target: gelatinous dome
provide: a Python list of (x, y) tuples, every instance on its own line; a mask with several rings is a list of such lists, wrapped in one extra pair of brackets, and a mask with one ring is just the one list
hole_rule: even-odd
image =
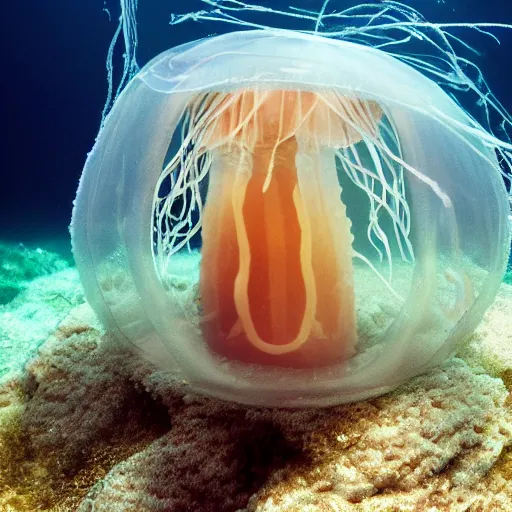
[(242, 403), (276, 406), (330, 405), (377, 395), (441, 362), (452, 353), (478, 323), (497, 292), (505, 268), (510, 236), (507, 220), (508, 199), (492, 144), (463, 110), (433, 81), (382, 51), (351, 43), (280, 30), (236, 32), (191, 43), (162, 53), (141, 70), (122, 93), (108, 117), (84, 168), (72, 220), (73, 250), (88, 300), (110, 333), (129, 342), (157, 364), (179, 373), (198, 391)]

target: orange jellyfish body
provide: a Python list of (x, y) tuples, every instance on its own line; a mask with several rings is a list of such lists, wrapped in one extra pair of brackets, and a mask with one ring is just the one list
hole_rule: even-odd
[(337, 101), (345, 116), (338, 115), (314, 93), (294, 91), (260, 91), (246, 90), (229, 95), (218, 105), (201, 141), (212, 156), (207, 201), (203, 211), (202, 230), (203, 240), (200, 285), (203, 335), (211, 350), (229, 359), (260, 364), (300, 368), (324, 366), (341, 362), (353, 354), (356, 337), (352, 258), (352, 237), (336, 174), (334, 147), (346, 147), (362, 138), (347, 117), (356, 121), (361, 104), (354, 100)]

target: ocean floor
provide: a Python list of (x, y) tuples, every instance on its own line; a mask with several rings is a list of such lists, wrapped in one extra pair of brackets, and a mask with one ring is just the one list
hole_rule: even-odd
[(504, 283), (492, 308), (462, 351), (438, 369), (416, 378), (392, 393), (371, 400), (323, 409), (284, 410), (248, 407), (194, 395), (184, 382), (151, 366), (105, 335), (84, 298), (76, 270), (56, 255), (43, 250), (0, 245), (0, 511), (159, 512), (229, 512), (450, 511), (512, 511), (512, 285)]

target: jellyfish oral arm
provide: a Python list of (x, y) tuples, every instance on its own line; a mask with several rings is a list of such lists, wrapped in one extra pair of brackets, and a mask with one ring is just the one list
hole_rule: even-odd
[[(212, 149), (212, 167), (210, 171), (210, 187), (202, 218), (203, 241), (200, 285), (203, 310), (203, 336), (212, 350), (231, 359), (276, 366), (313, 367), (339, 363), (352, 355), (356, 341), (352, 256), (352, 236), (336, 173), (335, 150), (312, 142), (311, 135), (319, 121), (309, 117), (318, 107), (318, 98), (295, 92), (277, 91), (263, 95), (242, 95), (212, 123), (212, 130), (204, 138)], [(322, 140), (330, 142), (330, 134)], [(342, 132), (345, 143), (348, 134)], [(324, 126), (333, 124), (328, 119)]]

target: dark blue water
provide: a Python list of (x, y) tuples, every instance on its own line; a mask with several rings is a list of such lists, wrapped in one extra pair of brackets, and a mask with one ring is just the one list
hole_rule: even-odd
[[(0, 31), (4, 59), (2, 64), (3, 134), (0, 151), (2, 180), (0, 200), (0, 239), (54, 246), (61, 241), (63, 250), (67, 247), (67, 232), (73, 200), (87, 152), (91, 149), (96, 135), (107, 90), (105, 60), (108, 47), (117, 23), (119, 2), (111, 0), (54, 0), (42, 2), (6, 2), (2, 14), (3, 27)], [(224, 32), (233, 28), (223, 24), (189, 23), (173, 27), (168, 24), (174, 4), (174, 12), (206, 8), (199, 0), (179, 2), (159, 0), (140, 0), (139, 13), (140, 31), (139, 64), (143, 64), (158, 53), (170, 47), (214, 33)], [(499, 22), (512, 24), (512, 2), (500, 0), (447, 0), (443, 4), (433, 0), (410, 0), (409, 5), (418, 9), (430, 20), (438, 22), (465, 21)], [(481, 68), (494, 92), (508, 110), (512, 112), (512, 71), (511, 66), (512, 30), (495, 30), (503, 43), (501, 47), (491, 39), (464, 31), (467, 41), (478, 46), (483, 54), (474, 60)], [(305, 0), (294, 3), (303, 8), (318, 9), (321, 1)], [(259, 3), (285, 9), (292, 2), (279, 0), (265, 1)], [(358, 2), (333, 0), (330, 5), (338, 10)], [(294, 23), (288, 20), (284, 27), (294, 28)], [(109, 19), (104, 7), (110, 10), (113, 21)], [(119, 64), (121, 55), (115, 54)]]

